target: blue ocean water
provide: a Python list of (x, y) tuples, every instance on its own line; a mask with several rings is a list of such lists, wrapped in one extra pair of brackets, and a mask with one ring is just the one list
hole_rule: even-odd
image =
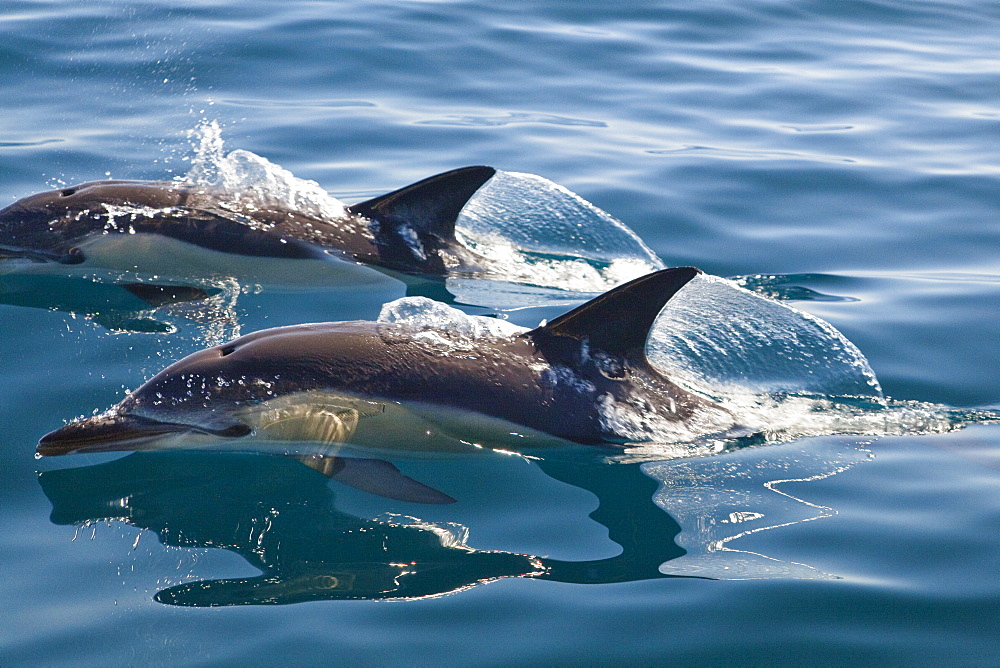
[[(190, 173), (207, 127), (219, 126), (226, 151), (247, 150), (346, 201), (357, 201), (463, 164), (490, 164), (508, 172), (539, 175), (569, 189), (631, 228), (665, 265), (696, 265), (829, 322), (861, 351), (896, 412), (847, 411), (832, 405), (758, 407), (759, 418), (790, 438), (713, 457), (679, 458), (660, 452), (613, 464), (581, 451), (535, 460), (501, 456), (396, 461), (408, 475), (446, 491), (459, 502), (438, 508), (395, 502), (329, 482), (289, 460), (231, 453), (149, 453), (34, 459), (37, 438), (74, 417), (105, 409), (171, 361), (219, 339), (279, 324), (378, 317), (382, 304), (414, 290), (398, 281), (336, 286), (241, 280), (198, 309), (148, 312), (103, 282), (0, 276), (0, 413), (3, 419), (0, 656), (5, 664), (434, 664), (447, 661), (481, 664), (998, 664), (1000, 613), (1000, 426), (974, 423), (978, 411), (998, 405), (998, 181), (1000, 8), (989, 2), (632, 2), (620, 6), (552, 0), (495, 7), (469, 2), (69, 2), (9, 1), (0, 10), (0, 195), (3, 204), (50, 187), (109, 177), (167, 179)], [(514, 283), (447, 285), (466, 310), (532, 326), (582, 300), (584, 295), (523, 293)]]

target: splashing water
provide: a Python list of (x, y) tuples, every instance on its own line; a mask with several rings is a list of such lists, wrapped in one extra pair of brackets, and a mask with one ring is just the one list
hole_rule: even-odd
[(486, 259), (488, 272), (501, 280), (543, 287), (555, 286), (581, 293), (597, 294), (665, 266), (632, 230), (612, 216), (563, 187), (537, 175), (500, 171), (471, 199), (458, 218), (456, 236), (465, 245)]
[(422, 330), (438, 329), (467, 339), (471, 341), (512, 337), (527, 331), (528, 329), (498, 318), (468, 315), (462, 311), (426, 297), (405, 297), (384, 304), (377, 319), (378, 322), (405, 324), (415, 329)]
[(728, 394), (750, 391), (755, 394), (804, 393), (882, 398), (882, 392), (874, 373), (860, 350), (827, 322), (789, 306), (747, 291), (730, 280), (702, 274), (693, 280), (669, 302), (654, 326), (650, 342), (650, 359), (673, 378), (700, 388), (711, 387), (713, 391)]
[(537, 175), (498, 171), (494, 177), (480, 189), (460, 215), (458, 225), (469, 236), (499, 234), (525, 251), (573, 256), (599, 262), (609, 262), (617, 258), (634, 258), (645, 262), (654, 269), (663, 267), (661, 262), (633, 231), (612, 216), (563, 187)]
[(484, 341), (495, 340), (512, 337), (529, 330), (504, 320), (489, 317), (468, 315), (457, 309), (425, 297), (406, 297), (384, 304), (378, 317), (377, 322), (406, 325), (416, 332), (416, 336), (442, 349), (443, 353), (462, 350), (471, 350)]
[(241, 333), (241, 324), (237, 305), (239, 297), (247, 290), (234, 279), (230, 278), (217, 278), (204, 281), (206, 287), (214, 288), (217, 292), (195, 302), (185, 302), (165, 305), (156, 309), (155, 313), (173, 318), (182, 318), (193, 325), (196, 335), (205, 345), (212, 346), (221, 344), (239, 337)]
[[(814, 436), (844, 434), (881, 436), (890, 435), (944, 433), (973, 424), (1000, 420), (995, 411), (962, 409), (916, 401), (897, 401), (884, 397), (877, 379), (863, 353), (831, 325), (821, 319), (742, 288), (730, 280), (704, 275), (695, 278), (670, 301), (653, 326), (647, 350), (651, 363), (671, 379), (724, 405), (758, 442), (779, 443)], [(645, 460), (714, 454), (741, 447), (741, 440), (709, 437), (687, 444), (637, 443), (623, 459)]]
[(209, 187), (222, 191), (234, 205), (238, 204), (244, 209), (255, 207), (264, 208), (277, 205), (302, 212), (320, 219), (333, 222), (348, 215), (344, 204), (330, 195), (317, 182), (298, 178), (287, 170), (249, 151), (237, 149), (226, 154), (219, 124), (212, 120), (200, 125), (190, 132), (195, 150), (190, 170), (180, 181), (186, 184)]

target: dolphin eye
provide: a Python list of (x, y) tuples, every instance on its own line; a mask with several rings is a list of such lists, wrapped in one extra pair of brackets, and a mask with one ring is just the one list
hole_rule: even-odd
[(70, 265), (83, 263), (85, 260), (84, 252), (78, 247), (72, 247), (63, 256), (58, 259), (58, 263)]

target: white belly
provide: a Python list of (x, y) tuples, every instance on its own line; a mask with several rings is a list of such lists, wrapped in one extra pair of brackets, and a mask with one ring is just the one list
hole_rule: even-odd
[(370, 267), (331, 256), (318, 259), (295, 259), (249, 256), (216, 251), (160, 235), (144, 233), (95, 234), (78, 245), (86, 258), (84, 262), (76, 265), (19, 262), (10, 264), (9, 268), (19, 273), (79, 276), (93, 276), (101, 270), (122, 273), (147, 279), (179, 280), (202, 279), (236, 279), (242, 284), (263, 284), (273, 286), (339, 285), (393, 282), (390, 278)]

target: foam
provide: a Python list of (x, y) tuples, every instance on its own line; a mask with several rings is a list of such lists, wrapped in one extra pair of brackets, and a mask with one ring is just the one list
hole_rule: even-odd
[(195, 154), (191, 161), (191, 168), (180, 182), (189, 185), (210, 187), (223, 193), (223, 201), (240, 210), (252, 211), (255, 207), (263, 209), (276, 206), (298, 211), (322, 220), (334, 221), (347, 217), (348, 213), (344, 204), (332, 196), (314, 181), (299, 178), (287, 170), (252, 152), (240, 149), (225, 153), (219, 124), (213, 121), (199, 125), (191, 133), (195, 146)]

